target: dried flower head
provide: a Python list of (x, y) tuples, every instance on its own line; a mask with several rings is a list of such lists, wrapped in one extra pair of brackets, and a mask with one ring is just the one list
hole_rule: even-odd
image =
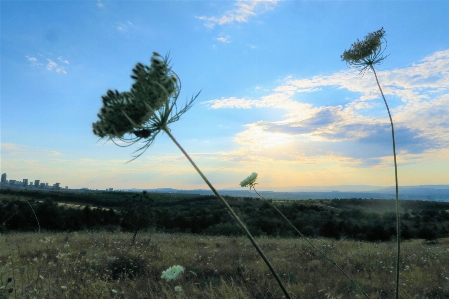
[(176, 103), (180, 93), (181, 85), (179, 78), (172, 70), (169, 64), (168, 54), (164, 59), (158, 52), (153, 52), (150, 67), (137, 62), (131, 77), (134, 81), (129, 91), (122, 92), (109, 90), (102, 98), (103, 105), (98, 116), (99, 120), (93, 124), (93, 133), (101, 138), (107, 138), (113, 140), (116, 138), (128, 144), (127, 146), (131, 145), (143, 139), (145, 140), (145, 145), (138, 149), (141, 153), (135, 156), (133, 160), (140, 156), (153, 142), (158, 133), (169, 124), (178, 120), (192, 105), (198, 94), (192, 98), (182, 109), (178, 110)]
[(245, 187), (249, 186), (251, 190), (251, 188), (256, 184), (255, 182), (257, 178), (257, 173), (253, 172), (252, 174), (247, 177), (247, 178), (240, 182), (241, 187)]
[(179, 265), (175, 265), (162, 272), (162, 274), (161, 278), (165, 279), (168, 281), (172, 280), (176, 280), (179, 276), (179, 275), (183, 273), (185, 269), (181, 266)]
[[(385, 31), (382, 26), (382, 28), (374, 32), (369, 33), (364, 40), (355, 42), (351, 46), (350, 50), (345, 50), (343, 54), (341, 55), (341, 59), (347, 63), (351, 66), (357, 67), (361, 68), (361, 72), (363, 72), (369, 67), (382, 62), (388, 56), (383, 56), (383, 53), (386, 47)], [(385, 41), (385, 47), (382, 48), (383, 41)]]

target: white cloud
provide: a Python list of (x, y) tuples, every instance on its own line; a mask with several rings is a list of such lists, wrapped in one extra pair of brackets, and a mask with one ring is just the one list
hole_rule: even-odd
[(48, 62), (46, 66), (46, 69), (50, 71), (57, 71), (55, 72), (60, 73), (67, 74), (67, 73), (64, 68), (59, 66), (57, 63), (50, 59), (47, 59)]
[(42, 66), (43, 64), (39, 62), (39, 61), (36, 57), (32, 56), (25, 56), (28, 62), (30, 62), (32, 66)]
[(103, 2), (100, 0), (97, 1), (97, 6), (100, 8), (104, 8), (105, 7)]
[(232, 10), (226, 11), (222, 16), (216, 17), (197, 16), (197, 18), (205, 22), (204, 25), (209, 28), (213, 28), (217, 25), (222, 25), (237, 22), (239, 23), (248, 21), (249, 17), (258, 15), (256, 13), (261, 13), (268, 10), (272, 10), (277, 3), (278, 2), (274, 0), (269, 1), (237, 1), (235, 4), (236, 8)]
[(230, 37), (228, 36), (221, 36), (217, 38), (217, 40), (223, 43), (230, 43), (230, 39), (229, 41)]
[(68, 64), (69, 64), (69, 61), (65, 59), (63, 59), (60, 55), (57, 59), (63, 63)]
[[(385, 107), (374, 78), (369, 72), (362, 77), (354, 70), (345, 70), (326, 76), (315, 76), (311, 78), (286, 78), (283, 83), (259, 99), (252, 99), (231, 97), (202, 102), (212, 109), (232, 109), (275, 108), (286, 111), (284, 117), (278, 121), (261, 121), (245, 125), (247, 129), (234, 137), (236, 143), (252, 151), (253, 155), (264, 149), (289, 144), (295, 149), (302, 148), (305, 156), (316, 156), (323, 148), (338, 157), (352, 159), (355, 165), (364, 166), (384, 165), (391, 155), (391, 130), (387, 113), (376, 114), (373, 110)], [(428, 152), (449, 151), (449, 49), (431, 54), (418, 62), (406, 67), (390, 70), (378, 71), (379, 80), (388, 101), (393, 105), (391, 110), (395, 124), (396, 138), (398, 149), (402, 154), (401, 161), (412, 161), (432, 157)], [(354, 94), (344, 105), (322, 106), (301, 102), (300, 92), (318, 93), (325, 88), (343, 89)], [(446, 155), (435, 155), (435, 160)]]
[(116, 29), (121, 32), (126, 32), (133, 28), (133, 23), (129, 21), (124, 21), (126, 22), (117, 22), (116, 25)]
[[(39, 67), (45, 67), (46, 70), (50, 71), (54, 71), (58, 73), (64, 74), (68, 74), (64, 67), (60, 66), (59, 64), (54, 61), (57, 60), (64, 64), (68, 65), (69, 61), (60, 56), (55, 59), (46, 58), (46, 61), (45, 66), (40, 60), (34, 56), (25, 56), (27, 60), (31, 63), (32, 66)], [(39, 53), (38, 52), (38, 56), (44, 57), (45, 56)]]

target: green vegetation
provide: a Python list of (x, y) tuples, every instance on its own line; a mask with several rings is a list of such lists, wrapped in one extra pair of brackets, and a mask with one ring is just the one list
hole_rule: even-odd
[[(13, 233), (0, 235), (0, 288), (0, 298), (193, 298), (239, 298), (243, 299), (282, 298), (282, 293), (268, 269), (245, 237), (206, 236), (191, 234), (142, 233), (138, 235), (135, 246), (129, 247), (129, 241), (134, 233), (89, 232), (85, 231), (68, 233)], [(346, 278), (303, 240), (299, 238), (271, 238), (261, 237), (256, 240), (278, 271), (283, 282), (293, 298), (361, 298), (360, 294)], [(394, 246), (391, 242), (368, 242), (315, 238), (314, 243), (359, 282), (370, 298), (393, 298), (395, 293), (394, 276), (395, 257)], [(402, 283), (400, 294), (401, 298), (418, 298), (441, 299), (449, 297), (449, 250), (449, 238), (444, 238), (435, 245), (424, 243), (420, 240), (404, 241), (403, 246), (403, 258), (401, 263)], [(174, 265), (180, 265), (186, 269), (176, 281), (167, 281), (161, 277), (163, 271)], [(174, 291), (177, 286), (182, 288), (182, 292)]]
[[(149, 229), (161, 232), (177, 232), (207, 235), (240, 236), (242, 232), (215, 196), (150, 193), (114, 192), (88, 192), (82, 193), (2, 190), (0, 193), (0, 223), (4, 231), (37, 231), (38, 226), (33, 213), (25, 199), (32, 205), (40, 222), (42, 230), (55, 231), (107, 230), (111, 231), (122, 230), (136, 232), (136, 230)], [(335, 200), (291, 200), (273, 204), (307, 237), (324, 237), (336, 239), (347, 239), (365, 241), (390, 241), (396, 233), (395, 225), (394, 200), (333, 199)], [(401, 201), (401, 211), (402, 219), (401, 234), (403, 239), (426, 239), (430, 241), (440, 238), (449, 237), (449, 203), (422, 201)], [(225, 197), (226, 199), (254, 236), (297, 238), (296, 233), (271, 206), (271, 202), (250, 198)], [(104, 201), (106, 206), (100, 205)]]

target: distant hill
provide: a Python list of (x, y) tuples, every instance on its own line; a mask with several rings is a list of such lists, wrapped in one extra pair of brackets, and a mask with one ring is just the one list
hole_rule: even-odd
[[(330, 199), (339, 198), (386, 199), (393, 199), (395, 196), (395, 187), (370, 186), (366, 185), (342, 185), (338, 186), (315, 186), (276, 188), (272, 188), (272, 190), (260, 189), (259, 193), (267, 199)], [(419, 186), (403, 186), (399, 187), (399, 198), (402, 200), (419, 200), (440, 201), (449, 202), (449, 185), (421, 185)], [(160, 188), (156, 189), (145, 189), (147, 192), (172, 193), (190, 194), (213, 195), (212, 191), (204, 189), (183, 190), (168, 188)], [(239, 197), (257, 197), (257, 194), (247, 189), (228, 188), (219, 190), (220, 195), (225, 195)], [(144, 189), (127, 189), (125, 191), (135, 191), (139, 192)]]

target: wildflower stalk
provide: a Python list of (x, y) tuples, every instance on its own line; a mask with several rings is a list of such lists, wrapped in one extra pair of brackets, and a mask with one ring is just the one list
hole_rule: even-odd
[(376, 79), (376, 81), (382, 96), (387, 109), (390, 121), (391, 126), (392, 138), (393, 152), (394, 156), (395, 176), (395, 191), (396, 199), (395, 197), (396, 205), (396, 225), (397, 237), (396, 239), (397, 243), (397, 250), (396, 273), (396, 299), (400, 298), (399, 297), (400, 263), (400, 218), (399, 209), (398, 186), (398, 181), (397, 164), (396, 151), (394, 131), (394, 126), (393, 121), (388, 104), (386, 100), (378, 79), (377, 74), (373, 66), (371, 64), (370, 67), (374, 74)]
[[(291, 298), (273, 267), (245, 226), (226, 201), (211, 184), (170, 132), (168, 125), (177, 121), (190, 109), (199, 93), (188, 101), (182, 109), (178, 109), (177, 102), (181, 88), (180, 78), (174, 73), (169, 65), (168, 54), (164, 59), (156, 51), (151, 59), (151, 66), (146, 66), (140, 63), (136, 65), (131, 76), (135, 81), (129, 92), (121, 92), (108, 90), (106, 95), (102, 97), (103, 106), (98, 114), (99, 120), (93, 124), (93, 133), (101, 138), (107, 138), (119, 146), (130, 146), (141, 140), (145, 140), (145, 144), (136, 151), (141, 153), (135, 155), (131, 162), (144, 153), (153, 143), (157, 135), (163, 130), (168, 135), (183, 153), (203, 179), (243, 230), (269, 268), (287, 298)], [(121, 145), (114, 142), (115, 138), (129, 145)]]
[[(301, 237), (305, 239), (307, 243), (311, 246), (317, 251), (327, 260), (331, 263), (354, 284), (357, 289), (368, 299), (369, 299), (368, 295), (363, 290), (353, 279), (351, 279), (349, 275), (334, 261), (328, 257), (317, 247), (304, 235), (300, 232), (288, 218), (273, 204), (269, 201), (267, 200), (261, 195), (259, 193), (255, 188), (255, 179), (257, 178), (257, 174), (254, 176), (252, 181), (247, 181), (250, 188), (254, 190), (257, 195), (266, 202), (279, 213), (284, 220), (298, 233)], [(241, 183), (244, 184), (245, 180)]]
[(265, 255), (262, 250), (257, 244), (255, 240), (249, 231), (243, 223), (238, 216), (229, 205), (225, 199), (221, 196), (209, 181), (197, 166), (188, 154), (183, 148), (177, 141), (171, 133), (169, 129), (166, 126), (161, 129), (167, 134), (183, 153), (195, 169), (212, 191), (217, 197), (231, 215), (237, 222), (253, 245), (268, 267), (278, 283), (284, 294), (287, 298), (291, 299), (290, 295), (285, 288), (277, 273)]
[(368, 34), (363, 41), (356, 40), (358, 42), (353, 43), (350, 49), (345, 51), (341, 56), (342, 60), (349, 64), (350, 66), (360, 68), (360, 73), (364, 74), (364, 73), (368, 68), (372, 70), (375, 76), (376, 80), (378, 86), (387, 109), (390, 121), (392, 134), (393, 151), (395, 171), (396, 219), (397, 246), (396, 269), (396, 294), (395, 299), (399, 298), (400, 266), (400, 221), (399, 208), (398, 185), (398, 181), (397, 164), (395, 142), (393, 119), (391, 115), (390, 110), (381, 87), (375, 70), (374, 65), (382, 63), (386, 58), (383, 54), (386, 47), (382, 48), (382, 41), (386, 42), (385, 37), (385, 31), (382, 27), (381, 29)]
[(38, 233), (40, 233), (40, 224), (37, 216), (33, 208), (28, 200), (25, 199), (25, 200), (29, 205), (35, 217), (38, 224)]

